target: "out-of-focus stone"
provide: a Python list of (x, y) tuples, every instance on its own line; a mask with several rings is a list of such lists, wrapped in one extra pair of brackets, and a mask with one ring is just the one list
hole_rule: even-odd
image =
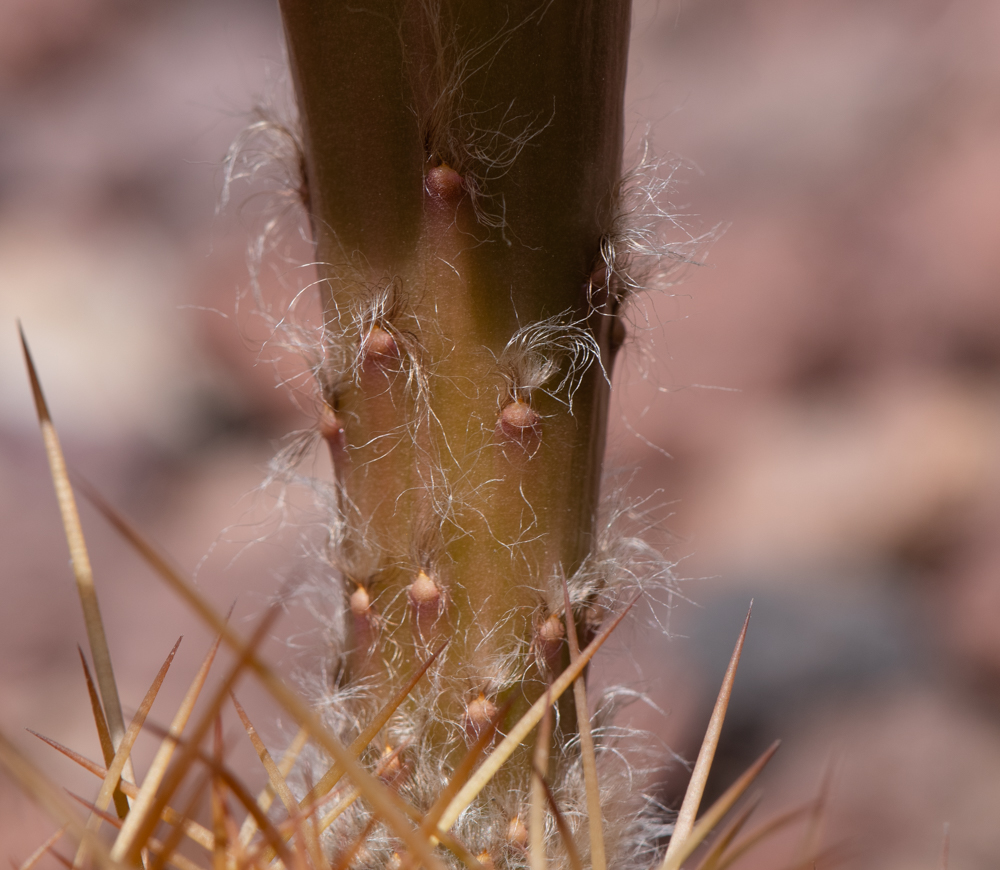
[(968, 389), (958, 381), (886, 378), (850, 395), (807, 406), (774, 405), (740, 433), (719, 463), (695, 510), (694, 524), (703, 549), (712, 553), (717, 565), (765, 573), (768, 568), (890, 559), (941, 528), (984, 495), (1000, 432), (1000, 417), (990, 394)]
[(36, 424), (20, 348), (15, 339), (14, 321), (20, 319), (31, 347), (54, 418), (61, 431), (91, 439), (127, 440), (137, 435), (162, 445), (182, 436), (190, 423), (194, 393), (210, 384), (189, 341), (176, 303), (188, 273), (178, 255), (151, 234), (107, 226), (90, 233), (23, 218), (0, 223), (0, 318), (9, 328), (7, 341), (0, 342), (0, 404), (3, 408), (3, 425), (34, 429)]

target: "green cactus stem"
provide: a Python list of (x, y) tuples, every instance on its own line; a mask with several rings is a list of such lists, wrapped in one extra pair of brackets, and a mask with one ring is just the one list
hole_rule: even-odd
[[(339, 681), (363, 683), (384, 698), (444, 639), (449, 642), (421, 699), (396, 716), (395, 733), (434, 750), (445, 769), (509, 699), (513, 716), (536, 700), (569, 659), (561, 624), (564, 579), (578, 571), (594, 547), (612, 361), (621, 337), (616, 280), (603, 265), (602, 244), (615, 217), (622, 159), (622, 115), (630, 10), (626, 0), (480, 3), (281, 0), (291, 68), (300, 111), (308, 208), (316, 246), (325, 325), (323, 360), (317, 371), (324, 406), (318, 426), (330, 447), (338, 490), (328, 558), (342, 579), (349, 651)], [(526, 779), (530, 753), (525, 752), (509, 777)], [(572, 704), (563, 704), (560, 728), (573, 732)], [(575, 600), (575, 618), (584, 634), (587, 600)]]

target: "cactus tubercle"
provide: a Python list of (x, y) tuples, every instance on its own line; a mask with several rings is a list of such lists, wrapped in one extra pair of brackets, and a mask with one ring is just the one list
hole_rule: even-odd
[(348, 450), (347, 437), (342, 419), (331, 405), (324, 403), (321, 409), (318, 422), (318, 429), (321, 436), (328, 446), (333, 464), (336, 469), (341, 469), (347, 460), (347, 454)]
[(411, 606), (418, 636), (425, 640), (433, 630), (444, 605), (442, 591), (432, 577), (425, 570), (419, 570), (416, 577), (407, 589), (407, 596)]
[(517, 442), (524, 446), (532, 445), (537, 442), (541, 435), (541, 417), (529, 404), (520, 397), (507, 403), (500, 412), (497, 427), (498, 433), (506, 440)]
[(558, 668), (565, 637), (565, 628), (561, 619), (553, 613), (537, 627), (535, 637), (535, 650), (540, 662), (550, 672), (555, 672)]
[(366, 589), (359, 584), (356, 589), (351, 595), (349, 600), (349, 604), (352, 614), (358, 617), (364, 617), (370, 615), (371, 603), (370, 596)]
[(479, 737), (485, 729), (489, 728), (498, 712), (497, 707), (481, 692), (478, 697), (468, 704), (464, 715), (464, 726), (469, 739), (473, 740)]
[(426, 193), (430, 198), (444, 202), (455, 203), (463, 196), (465, 187), (463, 178), (458, 172), (446, 164), (442, 164), (427, 170), (424, 183)]
[(522, 821), (519, 814), (515, 814), (511, 819), (508, 825), (506, 835), (509, 842), (514, 846), (522, 850), (527, 850), (529, 840), (527, 828)]
[(373, 365), (383, 368), (387, 367), (399, 359), (399, 348), (395, 338), (392, 333), (381, 326), (375, 325), (364, 337), (361, 344), (361, 353), (362, 365), (367, 368)]

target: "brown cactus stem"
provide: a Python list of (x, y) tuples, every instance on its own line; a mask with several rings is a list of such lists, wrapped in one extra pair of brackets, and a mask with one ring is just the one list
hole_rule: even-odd
[[(447, 0), (359, 0), (350, 4), (305, 0), (280, 0), (301, 113), (306, 167), (327, 329), (332, 343), (346, 343), (361, 369), (341, 373), (335, 407), (345, 435), (344, 505), (356, 534), (350, 545), (372, 562), (371, 600), (395, 602), (399, 613), (383, 612), (398, 680), (418, 664), (430, 605), (411, 596), (417, 572), (427, 568), (441, 594), (433, 628), (449, 632), (433, 698), (443, 721), (462, 722), (470, 694), (484, 686), (497, 704), (517, 695), (511, 717), (542, 694), (547, 681), (531, 650), (541, 598), (555, 577), (573, 575), (593, 546), (616, 324), (610, 290), (595, 309), (591, 275), (613, 215), (622, 157), (622, 112), (630, 11), (628, 0), (470, 3)], [(561, 382), (565, 369), (529, 397), (506, 397), (496, 360), (520, 327), (556, 317), (590, 328), (603, 358), (582, 373), (575, 395), (544, 392)], [(355, 316), (373, 294), (391, 286), (401, 293), (392, 324), (372, 324)], [(527, 753), (518, 763), (527, 779)], [(573, 728), (568, 707), (562, 725)]]

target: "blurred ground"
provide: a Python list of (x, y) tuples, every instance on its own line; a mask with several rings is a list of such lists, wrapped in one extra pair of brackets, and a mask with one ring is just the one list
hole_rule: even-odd
[[(636, 347), (623, 371), (611, 464), (644, 469), (634, 491), (667, 505), (668, 544), (687, 596), (669, 614), (674, 640), (637, 636), (631, 649), (651, 698), (666, 712), (633, 714), (691, 757), (750, 597), (755, 613), (720, 755), (716, 791), (777, 736), (786, 740), (766, 777), (765, 814), (811, 796), (830, 757), (837, 759), (825, 836), (852, 868), (936, 867), (944, 822), (950, 822), (953, 867), (994, 867), (1000, 860), (1000, 450), (1000, 6), (987, 0), (874, 0), (828, 4), (772, 0), (704, 0), (638, 5), (627, 103), (633, 144), (647, 127), (659, 153), (684, 158), (674, 201), (695, 227), (727, 226), (680, 287), (648, 304), (650, 329), (635, 332), (654, 365)], [(281, 56), (276, 11), (264, 0), (165, 3), (121, 0), (8, 0), (0, 5), (0, 532), (4, 563), (0, 617), (0, 726), (62, 782), (87, 794), (93, 786), (20, 730), (26, 725), (97, 756), (74, 648), (84, 637), (16, 341), (13, 318), (23, 319), (71, 463), (190, 569), (221, 606), (238, 597), (237, 617), (254, 612), (287, 573), (294, 547), (279, 538), (240, 557), (261, 507), (243, 497), (259, 482), (276, 439), (306, 421), (239, 336), (233, 302), (245, 281), (246, 226), (214, 216), (221, 157)], [(188, 634), (178, 661), (190, 673), (209, 640), (92, 512), (83, 512), (126, 706), (136, 702), (178, 633)], [(0, 779), (0, 851), (21, 861), (52, 828)], [(795, 856), (796, 839), (773, 846), (759, 866), (781, 866)], [(676, 803), (684, 775), (676, 770), (661, 792)]]

